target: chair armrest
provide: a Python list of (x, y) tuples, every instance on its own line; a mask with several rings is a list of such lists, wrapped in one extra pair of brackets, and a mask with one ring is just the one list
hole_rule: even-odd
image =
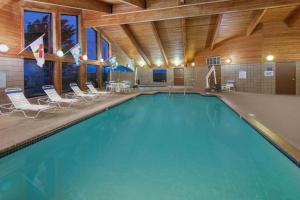
[(48, 97), (45, 97), (37, 99), (39, 105), (46, 104), (50, 104), (51, 102), (51, 101)]
[(74, 94), (76, 93), (68, 93), (64, 94), (64, 97), (70, 99), (77, 99), (78, 97)]
[[(14, 107), (12, 103), (8, 103), (10, 104), (4, 104), (0, 105), (0, 113), (2, 113), (3, 114), (12, 112), (14, 109)], [(5, 110), (5, 112), (2, 112), (2, 110)]]

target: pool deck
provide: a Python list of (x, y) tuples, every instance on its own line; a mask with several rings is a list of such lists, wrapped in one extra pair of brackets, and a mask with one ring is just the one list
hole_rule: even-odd
[[(299, 165), (300, 161), (300, 96), (273, 95), (259, 94), (231, 92), (232, 93), (218, 93), (219, 98), (239, 114), (243, 118), (251, 124), (262, 133), (269, 140), (277, 146)], [(79, 105), (75, 105), (71, 108), (53, 113), (46, 112), (41, 114), (37, 119), (25, 119), (21, 113), (16, 113), (6, 116), (0, 116), (0, 155), (4, 155), (16, 149), (34, 142), (41, 138), (48, 136), (65, 127), (71, 125), (102, 111), (126, 101), (144, 93), (153, 94), (160, 92), (169, 92), (167, 88), (155, 89), (137, 90), (127, 94), (121, 94), (103, 98), (99, 101), (88, 103), (82, 103)], [(205, 94), (203, 91), (190, 88), (187, 92), (195, 92)], [(184, 90), (179, 87), (174, 87), (171, 92), (181, 92)]]

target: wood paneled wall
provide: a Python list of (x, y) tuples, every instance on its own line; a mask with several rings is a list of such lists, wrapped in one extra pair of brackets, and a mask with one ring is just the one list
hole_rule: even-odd
[(16, 57), (16, 54), (20, 51), (22, 44), (22, 39), (21, 41), (22, 36), (21, 25), (21, 12), (20, 1), (18, 0), (1, 0), (0, 3), (0, 43), (8, 45), (10, 49), (8, 53), (2, 54), (4, 53), (0, 53), (0, 56), (11, 57)]
[(265, 62), (265, 57), (268, 55), (273, 55), (275, 58), (275, 62), (292, 61), (300, 61), (300, 25), (290, 28), (283, 22), (273, 21), (268, 21), (270, 22), (265, 22), (259, 30), (249, 37), (245, 36), (238, 36), (230, 38), (221, 42), (217, 44), (214, 50), (205, 49), (205, 50), (198, 52), (195, 60), (198, 65), (202, 65), (206, 63), (206, 58), (210, 56), (214, 56), (218, 55), (222, 57), (222, 63), (224, 64), (226, 59), (228, 58), (232, 59), (232, 64), (247, 64), (252, 63)]

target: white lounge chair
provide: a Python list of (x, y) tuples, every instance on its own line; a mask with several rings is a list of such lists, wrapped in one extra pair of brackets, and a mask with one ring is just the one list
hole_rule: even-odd
[[(43, 105), (31, 104), (26, 98), (23, 93), (21, 88), (7, 88), (5, 91), (6, 94), (9, 98), (13, 105), (12, 112), (22, 112), (26, 118), (37, 118), (39, 114), (43, 111), (46, 111), (52, 109), (56, 109), (56, 107), (48, 105)], [(33, 116), (28, 116), (25, 111), (31, 111), (38, 112)]]
[(131, 88), (130, 83), (129, 81), (125, 80), (121, 82), (121, 90), (124, 92), (129, 92)]
[(8, 115), (13, 112), (13, 109), (14, 107), (12, 103), (7, 103), (9, 104), (4, 104), (0, 105), (0, 115)]
[(61, 108), (63, 106), (60, 104), (68, 104), (68, 107), (72, 107), (70, 106), (74, 104), (74, 103), (79, 102), (79, 99), (74, 99), (62, 98), (56, 91), (53, 85), (43, 85), (42, 88), (49, 98), (46, 99), (46, 101), (42, 98), (37, 101), (42, 102), (44, 102), (49, 104), (53, 104), (53, 103), (57, 105)]
[(70, 86), (74, 93), (76, 97), (83, 99), (86, 102), (90, 101), (89, 100), (93, 101), (94, 100), (99, 96), (95, 94), (89, 94), (85, 93), (80, 89), (76, 83), (70, 83)]
[(225, 91), (231, 92), (231, 91), (235, 89), (235, 81), (233, 80), (228, 80), (227, 79), (226, 84), (222, 85), (222, 90)]
[(111, 93), (112, 92), (102, 91), (98, 91), (91, 82), (87, 82), (86, 85), (88, 88), (90, 93), (93, 94), (104, 95), (102, 96), (106, 95), (110, 95)]

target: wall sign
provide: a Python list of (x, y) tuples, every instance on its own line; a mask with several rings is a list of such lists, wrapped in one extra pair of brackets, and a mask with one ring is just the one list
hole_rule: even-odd
[(239, 71), (239, 79), (247, 79), (247, 72), (245, 71)]
[(274, 72), (272, 71), (264, 71), (264, 76), (266, 77), (270, 77), (274, 76)]
[(6, 73), (2, 71), (0, 71), (0, 88), (6, 88)]
[(264, 71), (264, 76), (266, 77), (270, 77), (274, 76), (274, 72), (272, 67), (267, 67), (266, 71)]

